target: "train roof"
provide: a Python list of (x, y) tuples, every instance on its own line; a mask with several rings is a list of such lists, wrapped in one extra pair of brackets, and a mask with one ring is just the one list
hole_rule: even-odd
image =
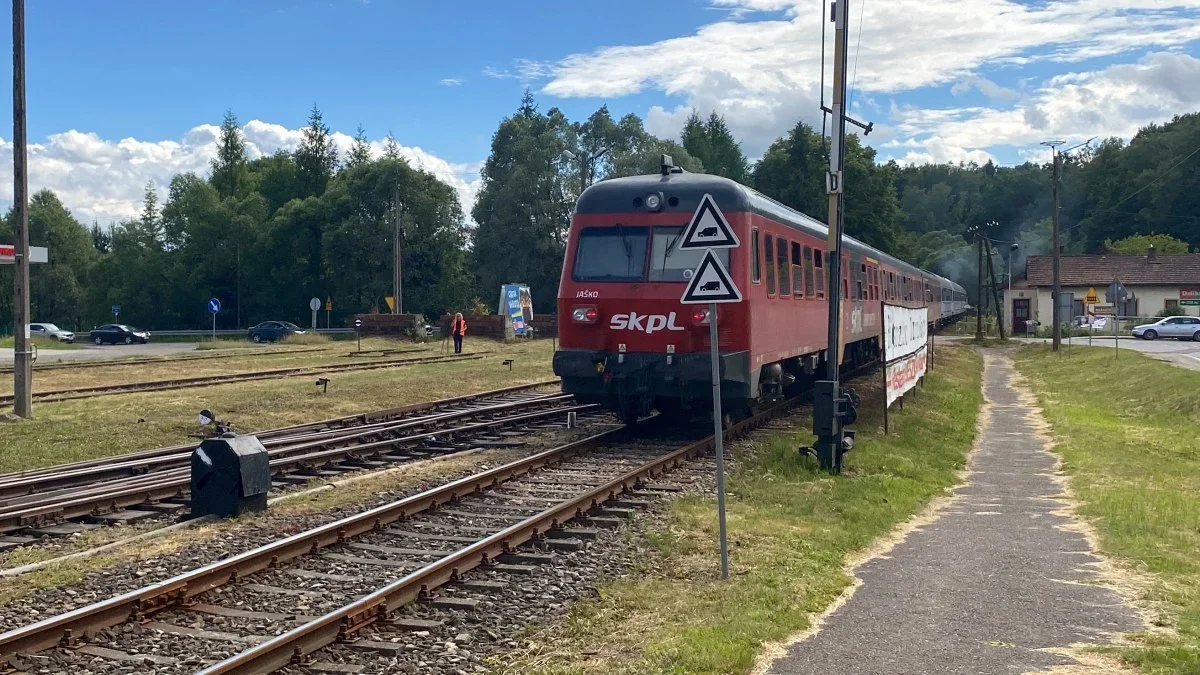
[[(576, 212), (583, 214), (626, 213), (642, 208), (633, 204), (633, 199), (651, 192), (662, 192), (664, 200), (662, 212), (677, 212), (689, 216), (694, 213), (704, 195), (710, 194), (721, 210), (733, 213), (752, 212), (824, 239), (828, 238), (828, 228), (824, 223), (730, 179), (709, 174), (683, 172), (678, 173), (642, 175), (605, 180), (594, 184), (583, 192), (577, 203)], [(962, 291), (962, 287), (946, 278), (919, 268), (847, 235), (844, 240), (851, 250), (882, 260), (915, 274), (919, 274)]]

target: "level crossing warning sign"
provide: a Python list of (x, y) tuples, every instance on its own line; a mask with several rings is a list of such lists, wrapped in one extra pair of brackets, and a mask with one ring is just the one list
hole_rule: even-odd
[(707, 250), (703, 259), (691, 278), (681, 298), (681, 304), (730, 303), (741, 302), (742, 298), (740, 291), (733, 282), (730, 276), (712, 250)]
[(678, 243), (679, 250), (690, 250), (710, 248), (735, 248), (740, 245), (737, 236), (710, 194), (705, 193)]

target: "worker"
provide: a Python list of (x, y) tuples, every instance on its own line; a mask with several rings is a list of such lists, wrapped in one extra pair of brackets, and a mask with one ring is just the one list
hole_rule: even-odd
[(461, 313), (456, 313), (452, 322), (451, 329), (451, 333), (453, 337), (454, 345), (454, 352), (461, 355), (463, 338), (466, 332), (467, 324)]

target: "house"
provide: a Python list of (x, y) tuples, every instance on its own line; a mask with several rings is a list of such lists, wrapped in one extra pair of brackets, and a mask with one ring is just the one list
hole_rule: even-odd
[[(1116, 303), (1116, 312), (1123, 316), (1200, 315), (1200, 253), (1159, 255), (1152, 246), (1145, 256), (1088, 255), (1080, 256), (1060, 256), (1061, 320), (1065, 323), (1094, 309), (1107, 314), (1113, 310), (1107, 304)], [(1003, 289), (1004, 324), (1017, 334), (1025, 332), (1027, 322), (1032, 319), (1043, 325), (1051, 325), (1053, 313), (1051, 299), (1053, 278), (1052, 255), (1027, 256), (1025, 271), (1013, 279), (1011, 289)], [(1114, 283), (1124, 287), (1125, 300), (1113, 296)]]

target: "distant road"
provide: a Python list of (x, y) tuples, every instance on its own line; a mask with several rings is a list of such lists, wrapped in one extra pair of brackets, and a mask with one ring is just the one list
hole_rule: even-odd
[[(1124, 350), (1135, 350), (1184, 368), (1200, 371), (1200, 342), (1182, 341), (1171, 339), (1161, 339), (1150, 341), (1124, 336), (1119, 339), (1119, 349)], [(1093, 336), (1090, 343), (1094, 347), (1113, 348), (1113, 336)], [(1088, 346), (1088, 337), (1072, 337), (1071, 346)], [(1046, 343), (1050, 342), (1050, 338), (1018, 338), (1017, 341), (1041, 342)], [(958, 340), (969, 340), (970, 336), (946, 336), (946, 338)], [(1068, 340), (1063, 338), (1063, 349), (1068, 349)]]
[[(198, 347), (197, 343), (151, 343), (143, 345), (113, 345), (97, 346), (89, 344), (83, 344), (77, 349), (58, 350), (40, 349), (38, 353), (38, 362), (47, 362), (142, 356), (165, 356), (194, 351)], [(13, 360), (13, 348), (0, 348), (0, 364), (11, 364)]]

